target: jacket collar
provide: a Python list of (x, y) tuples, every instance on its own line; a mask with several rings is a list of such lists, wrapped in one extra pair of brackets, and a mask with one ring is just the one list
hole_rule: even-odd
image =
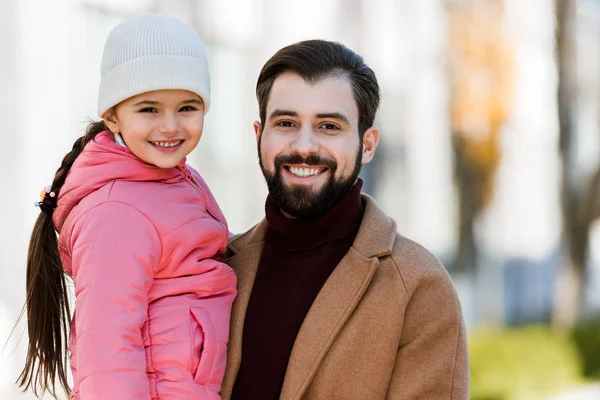
[(145, 163), (138, 158), (127, 148), (117, 144), (112, 133), (105, 131), (100, 133), (86, 145), (80, 155), (76, 158), (58, 195), (57, 206), (53, 214), (53, 220), (56, 230), (60, 232), (65, 221), (72, 210), (83, 198), (110, 182), (117, 180), (140, 181), (164, 181), (181, 177), (181, 169), (185, 164), (184, 158), (177, 168), (161, 168)]

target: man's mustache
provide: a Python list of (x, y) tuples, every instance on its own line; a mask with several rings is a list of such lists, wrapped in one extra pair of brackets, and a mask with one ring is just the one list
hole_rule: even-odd
[(307, 157), (303, 157), (299, 154), (295, 153), (296, 154), (285, 155), (281, 155), (276, 157), (274, 163), (276, 171), (279, 171), (282, 165), (287, 164), (303, 164), (315, 166), (323, 166), (328, 168), (333, 171), (337, 168), (337, 164), (333, 159), (325, 158), (315, 154), (312, 154)]

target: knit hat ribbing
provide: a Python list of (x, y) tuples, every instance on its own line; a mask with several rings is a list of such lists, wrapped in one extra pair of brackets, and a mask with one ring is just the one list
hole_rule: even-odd
[(210, 106), (210, 78), (208, 64), (203, 44), (195, 31), (177, 19), (169, 16), (149, 14), (143, 14), (124, 21), (115, 27), (109, 34), (104, 49), (101, 67), (101, 80), (98, 98), (98, 114), (101, 118), (105, 112), (122, 101), (139, 94), (155, 90), (178, 89), (187, 90), (197, 94), (203, 99), (206, 113)]

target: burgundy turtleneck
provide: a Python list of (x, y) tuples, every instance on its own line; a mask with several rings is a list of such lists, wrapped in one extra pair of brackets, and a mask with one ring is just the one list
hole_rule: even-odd
[(268, 223), (263, 250), (245, 319), (242, 343), (242, 359), (232, 394), (231, 400), (275, 400), (279, 398), (289, 358), (298, 332), (315, 298), (334, 269), (352, 245), (362, 219), (364, 207), (361, 197), (362, 180), (359, 180), (348, 195), (337, 203), (328, 213), (314, 220), (291, 219), (283, 215), (270, 196), (266, 200), (266, 218)]

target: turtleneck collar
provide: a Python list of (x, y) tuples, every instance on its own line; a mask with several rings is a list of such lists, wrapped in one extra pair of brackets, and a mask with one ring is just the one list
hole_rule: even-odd
[(335, 205), (332, 209), (322, 216), (315, 219), (296, 219), (286, 217), (277, 206), (270, 195), (267, 198), (265, 207), (268, 226), (265, 238), (266, 242), (287, 250), (294, 251), (306, 250), (327, 242), (340, 239), (356, 233), (361, 223), (364, 207), (361, 195), (361, 189), (364, 182), (360, 178), (349, 193)]

